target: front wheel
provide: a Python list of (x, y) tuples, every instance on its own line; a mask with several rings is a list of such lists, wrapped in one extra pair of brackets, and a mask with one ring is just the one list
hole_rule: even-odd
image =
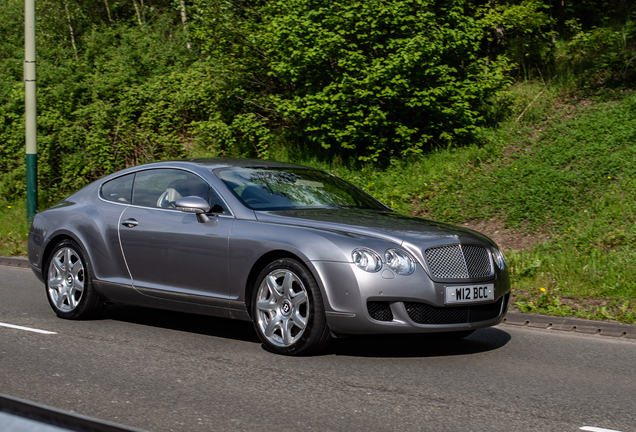
[(252, 298), (252, 316), (257, 333), (266, 349), (275, 353), (287, 355), (302, 355), (321, 350), (328, 344), (331, 338), (327, 324), (321, 295), (315, 280), (307, 268), (296, 260), (286, 258), (273, 261), (262, 271), (257, 279)]
[(89, 269), (80, 248), (74, 241), (65, 240), (57, 244), (50, 257), (45, 270), (46, 278), (46, 292), (49, 303), (59, 318), (78, 319), (93, 317), (105, 306), (93, 288)]

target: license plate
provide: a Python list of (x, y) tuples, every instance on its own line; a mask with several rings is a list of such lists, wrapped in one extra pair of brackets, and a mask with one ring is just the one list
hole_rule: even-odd
[(446, 294), (445, 303), (448, 304), (464, 303), (485, 302), (494, 301), (494, 284), (484, 284), (482, 285), (454, 286), (446, 286)]

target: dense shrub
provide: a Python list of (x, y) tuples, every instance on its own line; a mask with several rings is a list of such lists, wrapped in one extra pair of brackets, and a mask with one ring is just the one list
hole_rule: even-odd
[(506, 61), (502, 59), (487, 59), (479, 49), (483, 33), (483, 25), (465, 12), (466, 1), (395, 0), (390, 2), (376, 1), (343, 1), (287, 0), (273, 3), (264, 39), (272, 74), (283, 82), (287, 91), (277, 97), (277, 106), (286, 115), (297, 120), (304, 137), (342, 157), (353, 156), (366, 161), (387, 160), (391, 155), (410, 156), (431, 148), (469, 139), (483, 119), (478, 111), (479, 102), (506, 84)]
[[(188, 156), (211, 155), (332, 161), (388, 165), (396, 160), (411, 160), (423, 152), (475, 142), (474, 136), (487, 118), (491, 125), (512, 114), (532, 121), (540, 103), (533, 92), (522, 99), (499, 91), (515, 78), (540, 76), (543, 88), (550, 85), (554, 77), (572, 70), (584, 86), (628, 85), (636, 74), (636, 28), (628, 18), (634, 13), (632, 3), (591, 0), (569, 4), (539, 0), (482, 1), (452, 0), (327, 1), (321, 0), (208, 0), (132, 2), (101, 0), (42, 0), (37, 3), (39, 172), (40, 194), (44, 205), (110, 172), (147, 161)], [(23, 4), (17, 0), (0, 2), (0, 194), (6, 199), (25, 195), (25, 169), (24, 165)]]

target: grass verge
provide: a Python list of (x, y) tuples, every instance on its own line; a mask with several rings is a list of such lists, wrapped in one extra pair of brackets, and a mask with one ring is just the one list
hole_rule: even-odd
[(4, 202), (0, 203), (0, 256), (26, 256), (27, 252), (28, 226), (26, 222), (26, 202), (22, 200), (12, 203)]

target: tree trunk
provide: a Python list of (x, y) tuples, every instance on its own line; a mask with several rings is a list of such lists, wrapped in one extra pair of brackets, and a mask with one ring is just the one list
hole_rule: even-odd
[(67, 20), (70, 32), (70, 34), (72, 46), (74, 50), (75, 59), (77, 60), (78, 59), (78, 55), (74, 37), (74, 33), (72, 25), (71, 20), (70, 14), (68, 8), (68, 3), (66, 0), (64, 3)]
[(139, 8), (136, 1), (134, 0), (133, 0), (134, 8), (135, 6), (136, 13), (138, 20), (139, 25), (142, 26), (143, 26), (142, 20), (141, 17)]
[(145, 9), (143, 0), (140, 0), (141, 12), (141, 19), (144, 24), (146, 23), (145, 16)]
[(104, 1), (106, 8), (108, 16), (109, 21), (112, 25), (113, 21), (110, 12), (109, 5), (107, 0), (104, 0)]
[[(187, 30), (187, 26), (186, 21), (187, 23), (186, 9), (185, 0), (180, 0), (181, 14), (181, 16), (182, 24), (185, 32)], [(191, 49), (191, 45), (188, 41), (185, 46), (189, 49)]]

